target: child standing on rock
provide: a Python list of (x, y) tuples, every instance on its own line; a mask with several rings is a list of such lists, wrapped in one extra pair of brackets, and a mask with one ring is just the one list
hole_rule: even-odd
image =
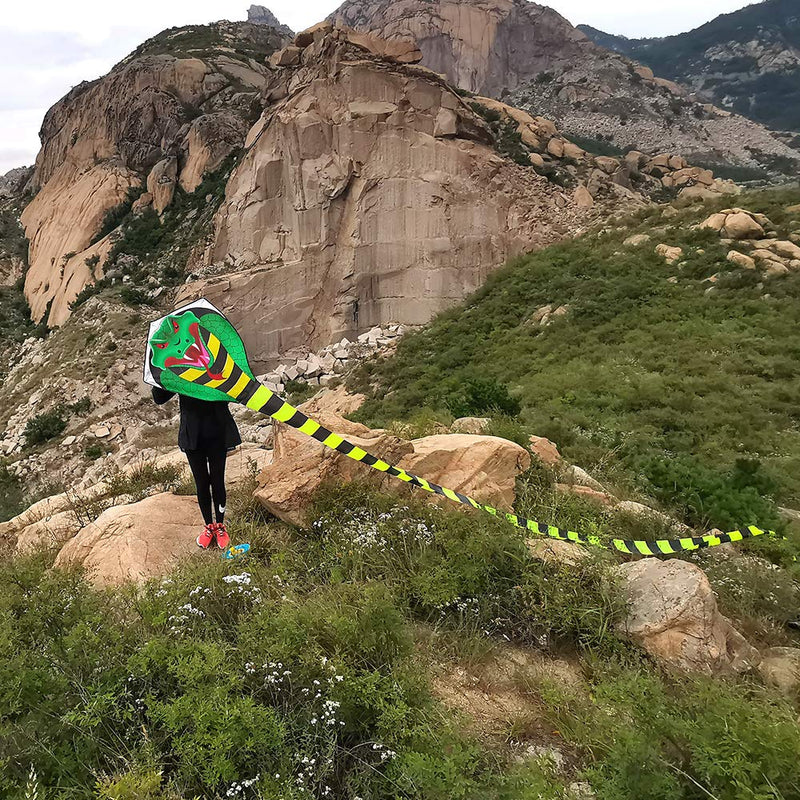
[[(214, 540), (220, 549), (226, 550), (231, 542), (224, 521), (226, 501), (225, 470), (228, 452), (241, 444), (240, 434), (226, 402), (201, 400), (189, 396), (179, 395), (180, 421), (178, 445), (186, 455), (196, 486), (198, 502), (205, 524), (204, 530), (196, 539), (198, 546), (206, 550)], [(175, 393), (153, 386), (152, 393), (154, 403), (161, 405), (170, 400)]]

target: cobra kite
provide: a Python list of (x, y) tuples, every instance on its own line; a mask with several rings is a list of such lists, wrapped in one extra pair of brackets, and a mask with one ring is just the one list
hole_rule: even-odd
[(617, 550), (627, 554), (659, 555), (700, 549), (770, 533), (753, 526), (717, 535), (708, 534), (667, 540), (645, 541), (614, 539), (607, 543), (594, 536), (588, 536), (537, 522), (481, 503), (463, 494), (441, 486), (390, 464), (356, 446), (308, 417), (257, 380), (249, 364), (244, 344), (236, 330), (223, 314), (204, 298), (184, 306), (150, 324), (144, 368), (144, 382), (170, 391), (204, 400), (237, 402), (289, 425), (339, 453), (411, 485), (496, 516), (523, 530), (552, 538)]

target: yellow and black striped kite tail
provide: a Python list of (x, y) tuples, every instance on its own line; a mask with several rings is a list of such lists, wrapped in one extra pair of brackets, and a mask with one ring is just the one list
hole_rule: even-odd
[(646, 541), (614, 539), (605, 543), (595, 536), (589, 536), (547, 525), (483, 504), (463, 494), (428, 481), (390, 464), (354, 445), (312, 419), (242, 371), (221, 348), (217, 349), (218, 342), (213, 342), (216, 359), (209, 371), (220, 376), (213, 380), (206, 371), (190, 368), (178, 374), (185, 379), (222, 390), (233, 400), (286, 424), (315, 439), (325, 446), (367, 466), (431, 493), (445, 497), (454, 502), (484, 511), (508, 522), (518, 528), (541, 536), (619, 551), (628, 554), (659, 555), (695, 550), (771, 533), (752, 526), (716, 536), (710, 534), (668, 540)]

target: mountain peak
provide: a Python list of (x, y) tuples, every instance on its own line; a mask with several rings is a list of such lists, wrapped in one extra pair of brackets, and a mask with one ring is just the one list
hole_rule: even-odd
[(251, 5), (248, 10), (247, 21), (253, 24), (267, 25), (273, 27), (280, 33), (289, 36), (293, 36), (294, 32), (287, 26), (281, 23), (273, 13), (267, 7), (260, 5)]

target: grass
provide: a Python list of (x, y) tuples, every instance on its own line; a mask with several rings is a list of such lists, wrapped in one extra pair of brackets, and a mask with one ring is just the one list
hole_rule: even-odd
[[(366, 362), (349, 386), (369, 395), (356, 419), (382, 427), (425, 410), (447, 412), (449, 398), (476, 380), (501, 383), (522, 407), (518, 419), (526, 431), (555, 440), (565, 456), (622, 491), (655, 502), (695, 526), (778, 525), (773, 501), (792, 507), (800, 505), (800, 443), (795, 388), (794, 354), (800, 351), (800, 274), (763, 282), (754, 272), (733, 269), (717, 236), (690, 227), (720, 205), (682, 208), (677, 218), (665, 220), (656, 208), (603, 233), (591, 234), (518, 259), (492, 276), (483, 288), (458, 307), (439, 316), (423, 330), (405, 336), (393, 357)], [(797, 190), (748, 195), (736, 203), (770, 215), (783, 238), (799, 222), (784, 209), (800, 200)], [(529, 317), (544, 304), (569, 305), (569, 313), (543, 329), (526, 324)], [(683, 263), (670, 267), (653, 249), (661, 241), (684, 248)], [(624, 247), (621, 241), (633, 232), (655, 232), (655, 239), (640, 248)], [(706, 278), (722, 275), (709, 295)]]
[[(140, 588), (93, 590), (78, 569), (49, 569), (53, 556), (43, 553), (0, 561), (0, 795), (24, 798), (34, 782), (41, 796), (60, 798), (343, 798), (453, 800), (564, 800), (570, 782), (587, 781), (598, 798), (632, 800), (644, 797), (695, 800), (705, 791), (721, 799), (792, 798), (800, 784), (800, 727), (792, 706), (751, 680), (671, 679), (612, 633), (624, 609), (607, 561), (594, 561), (575, 571), (556, 568), (532, 559), (514, 531), (495, 520), (386, 496), (357, 487), (327, 487), (317, 496), (311, 528), (296, 531), (272, 520), (252, 502), (253, 480), (230, 492), (231, 532), (253, 542), (252, 558), (232, 563), (200, 555)], [(555, 681), (555, 674), (520, 672), (513, 682), (517, 714), (507, 720), (505, 735), (482, 736), (478, 720), (440, 700), (433, 676), (482, 661), (486, 691), (491, 694), (491, 662), (509, 646), (571, 659), (576, 681)], [(564, 765), (546, 756), (517, 756), (543, 739), (568, 756)]]

